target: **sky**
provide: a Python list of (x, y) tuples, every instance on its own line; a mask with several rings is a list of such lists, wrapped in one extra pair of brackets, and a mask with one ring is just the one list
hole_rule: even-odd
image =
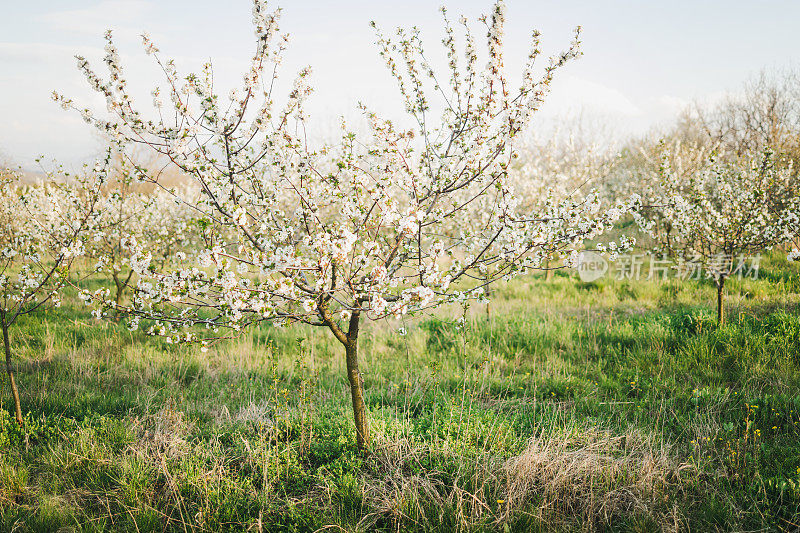
[[(507, 0), (506, 63), (510, 70), (522, 68), (531, 29), (541, 30), (544, 54), (556, 53), (568, 46), (574, 26), (582, 26), (583, 56), (560, 71), (537, 124), (544, 130), (579, 115), (598, 125), (609, 137), (622, 138), (664, 126), (689, 104), (715, 102), (763, 69), (792, 68), (800, 59), (800, 33), (795, 30), (800, 16), (800, 1), (656, 1), (638, 0)], [(49, 97), (54, 90), (90, 107), (104, 108), (75, 67), (74, 54), (85, 55), (101, 72), (105, 29), (112, 29), (134, 94), (142, 104), (149, 105), (148, 93), (160, 81), (151, 59), (142, 51), (140, 33), (148, 32), (166, 57), (173, 57), (180, 73), (196, 72), (204, 61), (213, 60), (217, 78), (231, 87), (239, 83), (254, 49), (250, 2), (243, 0), (48, 0), (6, 3), (0, 26), (0, 152), (6, 160), (32, 169), (37, 156), (75, 165), (96, 155), (102, 143), (97, 135), (74, 113), (64, 111)], [(490, 1), (428, 1), (286, 0), (270, 4), (282, 7), (281, 29), (290, 33), (290, 43), (283, 69), (283, 79), (291, 80), (292, 73), (310, 64), (315, 91), (308, 108), (320, 131), (333, 127), (339, 116), (354, 118), (358, 101), (388, 116), (401, 115), (398, 94), (377, 53), (371, 19), (383, 28), (419, 26), (432, 52), (443, 35), (439, 5), (446, 5), (453, 20), (461, 13), (473, 19), (491, 7)]]

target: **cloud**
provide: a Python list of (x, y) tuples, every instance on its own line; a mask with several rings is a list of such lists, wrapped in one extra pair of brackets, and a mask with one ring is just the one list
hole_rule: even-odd
[(620, 90), (591, 80), (574, 76), (565, 76), (556, 80), (553, 85), (553, 90), (546, 103), (548, 112), (560, 114), (580, 109), (599, 114), (620, 115), (630, 117), (642, 115), (642, 110)]

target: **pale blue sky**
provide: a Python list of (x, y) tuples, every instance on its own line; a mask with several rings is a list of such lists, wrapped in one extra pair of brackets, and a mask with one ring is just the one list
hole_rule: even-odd
[[(574, 25), (583, 25), (584, 56), (562, 71), (541, 120), (582, 112), (602, 118), (619, 135), (640, 132), (664, 122), (692, 100), (709, 101), (738, 88), (745, 79), (762, 68), (792, 67), (800, 60), (800, 1), (688, 1), (654, 2), (626, 0), (600, 1), (508, 0), (507, 63), (512, 69), (524, 59), (530, 28), (541, 29), (545, 51), (552, 53), (567, 45)], [(0, 134), (0, 152), (27, 166), (38, 153), (70, 163), (90, 157), (99, 145), (89, 128), (76, 115), (66, 113), (49, 99), (53, 89), (86, 103), (96, 102), (75, 68), (73, 54), (80, 53), (98, 62), (102, 54), (104, 29), (113, 28), (133, 85), (145, 96), (158, 80), (139, 44), (138, 33), (148, 31), (166, 56), (175, 57), (180, 72), (196, 69), (203, 60), (212, 59), (220, 76), (237, 83), (253, 49), (249, 1), (237, 0), (224, 2), (176, 0), (135, 0), (6, 2), (0, 26), (0, 114), (4, 126)], [(342, 114), (352, 116), (358, 100), (388, 114), (398, 113), (394, 90), (377, 56), (369, 21), (374, 19), (383, 27), (418, 24), (429, 38), (431, 51), (442, 35), (437, 2), (414, 0), (389, 2), (296, 0), (272, 3), (283, 7), (282, 29), (293, 35), (284, 76), (306, 64), (313, 65), (315, 94), (309, 109), (321, 125)], [(489, 1), (445, 1), (453, 17), (460, 13), (474, 17), (489, 7)]]

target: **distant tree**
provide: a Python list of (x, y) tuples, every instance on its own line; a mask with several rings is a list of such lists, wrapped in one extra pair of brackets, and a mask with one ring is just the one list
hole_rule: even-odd
[(98, 201), (96, 223), (87, 240), (85, 256), (97, 262), (92, 268), (97, 272), (109, 277), (113, 283), (114, 302), (116, 307), (121, 307), (124, 294), (132, 282), (135, 273), (129, 263), (131, 254), (137, 246), (146, 245), (152, 254), (154, 264), (162, 269), (177, 250), (187, 250), (192, 246), (197, 235), (192, 222), (193, 214), (187, 204), (197, 199), (198, 192), (184, 186), (172, 187), (168, 189), (156, 188), (146, 193), (130, 163), (117, 154), (114, 160), (112, 178), (103, 191)]
[[(797, 172), (800, 167), (800, 76), (796, 70), (763, 71), (744, 83), (741, 89), (712, 104), (698, 104), (688, 107), (678, 114), (672, 124), (631, 139), (622, 146), (619, 159), (603, 185), (603, 194), (612, 198), (624, 196), (633, 192), (641, 193), (657, 185), (662, 156), (666, 155), (672, 159), (673, 172), (689, 175), (701, 171), (708, 163), (708, 155), (714, 153), (718, 163), (727, 158), (733, 164), (742, 159), (766, 150), (773, 152), (774, 164)], [(800, 178), (794, 181), (800, 188)]]
[(767, 149), (775, 152), (777, 162), (786, 157), (795, 164), (800, 163), (800, 76), (796, 70), (763, 71), (746, 82), (741, 91), (728, 96), (720, 103), (710, 106), (696, 106), (693, 115), (694, 119), (686, 122), (687, 127), (681, 128), (687, 133), (691, 131), (707, 136), (711, 143), (719, 145), (725, 152), (741, 157)]
[[(560, 205), (566, 201), (585, 201), (591, 198), (598, 198), (607, 204), (613, 202), (613, 197), (605, 194), (599, 190), (605, 187), (605, 179), (614, 172), (619, 159), (613, 147), (601, 145), (586, 128), (583, 120), (562, 120), (559, 128), (544, 141), (534, 138), (526, 139), (519, 149), (519, 157), (510, 170), (510, 179), (519, 198), (521, 208), (533, 212), (545, 211), (552, 205)], [(554, 266), (553, 262), (561, 251), (556, 247), (547, 253), (542, 264), (549, 281), (554, 270), (563, 266)]]
[(14, 403), (15, 419), (22, 426), (23, 420), (19, 392), (15, 379), (10, 331), (20, 317), (46, 308), (60, 306), (60, 292), (69, 282), (69, 271), (75, 259), (84, 255), (86, 234), (96, 223), (99, 192), (108, 174), (108, 159), (77, 176), (61, 175), (69, 183), (56, 183), (56, 176), (49, 175), (45, 183), (38, 185), (22, 185), (17, 172), (7, 170), (0, 179), (0, 325), (2, 329), (6, 366)]
[[(667, 254), (684, 262), (690, 260), (700, 266), (715, 283), (717, 290), (717, 318), (720, 325), (724, 323), (724, 284), (739, 265), (736, 259), (745, 254), (759, 254), (772, 247), (789, 241), (794, 230), (799, 206), (792, 170), (776, 165), (773, 152), (766, 151), (758, 155), (741, 159), (711, 155), (705, 156), (707, 164), (687, 175), (676, 170), (681, 160), (668, 154), (663, 156), (658, 185), (647, 193), (643, 202), (649, 206), (639, 213), (637, 217), (641, 227), (655, 240), (654, 253)], [(693, 167), (699, 159), (694, 153)]]

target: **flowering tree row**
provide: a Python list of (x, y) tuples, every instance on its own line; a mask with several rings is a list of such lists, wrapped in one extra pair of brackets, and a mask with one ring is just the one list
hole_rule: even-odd
[[(12, 175), (1, 183), (0, 304), (7, 363), (19, 423), (22, 417), (13, 371), (9, 330), (19, 316), (58, 303), (59, 291), (77, 278), (69, 272), (76, 258), (85, 257), (89, 273), (102, 273), (112, 284), (81, 295), (98, 316), (127, 314), (130, 327), (177, 342), (212, 342), (266, 321), (278, 326), (299, 322), (325, 328), (343, 345), (359, 448), (369, 446), (369, 428), (358, 354), (359, 331), (365, 321), (399, 317), (484, 297), (490, 285), (536, 269), (549, 269), (554, 258), (573, 266), (588, 240), (613, 255), (632, 246), (632, 239), (596, 243), (618, 220), (632, 212), (659, 254), (699, 261), (716, 282), (719, 322), (724, 320), (724, 285), (732, 270), (715, 259), (753, 253), (798, 238), (798, 193), (794, 168), (769, 151), (730, 152), (708, 143), (669, 140), (669, 150), (640, 151), (645, 163), (625, 164), (598, 147), (560, 139), (538, 148), (528, 143), (531, 118), (545, 100), (557, 70), (580, 55), (578, 33), (572, 45), (538, 69), (539, 34), (535, 31), (522, 75), (508, 76), (504, 61), (505, 5), (499, 0), (479, 22), (481, 47), (473, 24), (463, 18), (454, 23), (443, 9), (445, 69), (435, 69), (418, 30), (399, 29), (390, 36), (375, 28), (379, 55), (395, 80), (407, 117), (396, 123), (361, 106), (367, 129), (359, 133), (342, 124), (338, 142), (316, 144), (304, 103), (311, 97), (310, 68), (299, 71), (289, 92), (279, 94), (277, 79), (288, 39), (279, 28), (280, 12), (257, 0), (253, 4), (256, 47), (241, 87), (226, 97), (217, 92), (211, 63), (199, 73), (181, 74), (145, 34), (143, 45), (164, 74), (149, 107), (134, 102), (111, 33), (106, 34), (105, 74), (100, 75), (80, 56), (77, 66), (106, 103), (105, 111), (88, 109), (63, 96), (53, 95), (64, 108), (76, 110), (114, 146), (96, 167), (66, 183), (24, 187)], [(177, 187), (166, 182), (162, 172), (137, 162), (144, 151), (180, 173), (183, 184)], [(644, 192), (645, 208), (634, 193)]]

